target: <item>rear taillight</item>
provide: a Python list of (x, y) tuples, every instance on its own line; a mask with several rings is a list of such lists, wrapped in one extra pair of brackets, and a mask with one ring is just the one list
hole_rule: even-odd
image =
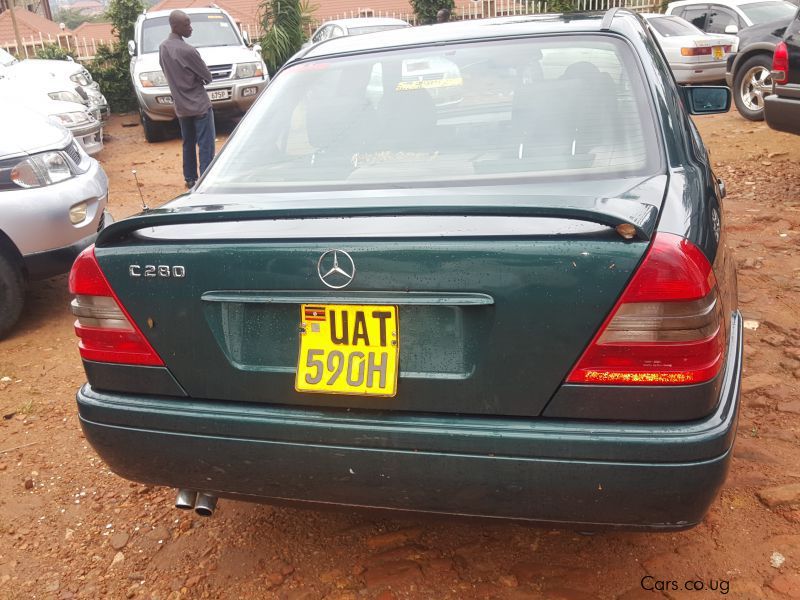
[(780, 85), (786, 84), (788, 81), (789, 62), (788, 57), (788, 49), (785, 42), (781, 40), (776, 47), (773, 54), (772, 71), (773, 82)]
[(160, 366), (164, 364), (125, 310), (112, 290), (95, 257), (94, 246), (90, 246), (79, 255), (72, 267), (69, 277), (69, 288), (74, 297), (71, 303), (71, 311), (77, 318), (75, 322), (75, 331), (79, 338), (79, 349), (81, 357), (87, 360), (116, 363)]
[(695, 56), (712, 55), (712, 47), (708, 47), (685, 47), (681, 48), (681, 56)]
[(704, 382), (714, 378), (722, 367), (725, 344), (725, 331), (715, 278), (710, 263), (698, 248), (685, 239), (672, 234), (658, 233), (644, 259), (616, 305), (567, 378), (568, 383), (631, 385), (684, 385)]

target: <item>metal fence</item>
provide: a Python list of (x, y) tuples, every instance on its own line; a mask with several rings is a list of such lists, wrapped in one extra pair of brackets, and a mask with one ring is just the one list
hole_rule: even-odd
[[(40, 35), (36, 37), (23, 37), (21, 49), (15, 42), (2, 45), (7, 51), (21, 58), (27, 58), (35, 56), (37, 50), (49, 45), (55, 45), (70, 52), (80, 60), (84, 61), (93, 60), (99, 46), (105, 44), (110, 45), (115, 41), (64, 34), (54, 37)], [(548, 12), (548, 0), (472, 0), (467, 4), (456, 8), (452, 16), (452, 20), (475, 19), (519, 15), (543, 14)], [(326, 21), (345, 18), (388, 17), (402, 19), (413, 25), (417, 24), (416, 16), (410, 12), (376, 11), (367, 8), (317, 17), (309, 24), (308, 31), (309, 36), (321, 24)], [(660, 12), (661, 2), (657, 0), (578, 0), (578, 9), (588, 11), (603, 11), (613, 7), (626, 7), (641, 12)], [(240, 23), (243, 32), (247, 32), (251, 41), (261, 37), (263, 31), (259, 22)]]

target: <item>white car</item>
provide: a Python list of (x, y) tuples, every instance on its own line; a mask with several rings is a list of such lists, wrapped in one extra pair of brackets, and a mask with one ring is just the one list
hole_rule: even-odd
[(345, 36), (359, 35), (401, 28), (410, 27), (410, 24), (400, 19), (393, 18), (371, 17), (356, 18), (333, 20), (325, 22), (316, 29), (309, 40), (303, 47), (318, 43), (327, 39)]
[(108, 193), (108, 180), (98, 162), (86, 154), (74, 140), (69, 131), (37, 113), (21, 107), (10, 109), (3, 102), (0, 114), (0, 197), (0, 316), (0, 337), (8, 333), (20, 315), (24, 301), (24, 289), (27, 281), (46, 278), (68, 271), (76, 256), (95, 239), (98, 231), (113, 221), (105, 211)]
[(27, 59), (19, 61), (4, 50), (0, 49), (0, 78), (22, 81), (33, 81), (41, 83), (47, 82), (61, 93), (62, 99), (85, 104), (93, 111), (97, 119), (107, 120), (110, 115), (109, 105), (105, 97), (87, 69), (79, 63), (71, 60)]
[(30, 110), (63, 126), (68, 129), (87, 154), (94, 155), (103, 149), (103, 136), (102, 123), (84, 104), (74, 101), (71, 96), (66, 96), (61, 92), (53, 91), (46, 81), (41, 82), (27, 81), (23, 84), (18, 80), (0, 80), (0, 104), (4, 113), (11, 114), (22, 108)]
[(790, 20), (797, 11), (798, 6), (785, 0), (716, 0), (712, 2), (697, 0), (679, 0), (668, 4), (665, 14), (679, 16), (707, 33), (720, 34), (737, 34), (740, 30), (753, 25), (785, 19)]
[(707, 34), (678, 16), (651, 13), (641, 14), (650, 25), (664, 52), (678, 84), (695, 84), (715, 82), (724, 82), (726, 71), (726, 60), (731, 53), (738, 50), (738, 37), (731, 35), (721, 35)]

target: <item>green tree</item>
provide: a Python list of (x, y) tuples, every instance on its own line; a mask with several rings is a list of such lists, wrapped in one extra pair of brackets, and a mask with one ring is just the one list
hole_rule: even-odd
[(310, 4), (309, 0), (262, 0), (260, 7), (260, 20), (264, 34), (260, 41), (263, 57), (271, 74), (275, 73), (290, 57), (300, 49), (306, 38), (306, 32), (312, 21), (312, 16), (317, 7)]
[(41, 59), (65, 60), (69, 57), (76, 61), (76, 57), (74, 53), (63, 48), (57, 44), (53, 43), (49, 43), (40, 48), (36, 48), (35, 57)]
[(97, 50), (95, 58), (87, 67), (107, 99), (112, 110), (116, 112), (124, 112), (136, 109), (137, 103), (129, 73), (130, 57), (127, 50), (127, 42), (134, 38), (135, 21), (144, 8), (142, 0), (111, 0), (106, 11), (106, 16), (112, 23), (112, 29), (119, 38), (112, 46), (101, 45)]
[(442, 9), (447, 9), (453, 12), (455, 7), (454, 0), (409, 0), (417, 19), (418, 23), (425, 25), (435, 23), (438, 11)]

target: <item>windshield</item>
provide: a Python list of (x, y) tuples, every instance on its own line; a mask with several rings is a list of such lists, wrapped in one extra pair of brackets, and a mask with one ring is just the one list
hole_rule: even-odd
[[(195, 47), (228, 46), (237, 46), (241, 44), (234, 27), (225, 15), (218, 13), (193, 13), (189, 15), (193, 32), (185, 41)], [(142, 29), (141, 53), (157, 52), (160, 44), (171, 34), (167, 16), (143, 20)]]
[(583, 35), (438, 46), (321, 60), (298, 64), (279, 75), (244, 119), (198, 190), (208, 192), (333, 187), (407, 187), (437, 182), (455, 185), (468, 181), (544, 177), (568, 180), (585, 177), (651, 174), (660, 162), (656, 134), (644, 86), (630, 48), (612, 37)]
[(754, 25), (762, 23), (784, 19), (791, 19), (797, 11), (797, 6), (781, 0), (763, 2), (741, 5), (739, 7)]
[(15, 63), (17, 59), (12, 55), (4, 49), (0, 48), (0, 66), (9, 66)]
[(668, 37), (694, 35), (703, 35), (703, 32), (683, 19), (674, 17), (658, 17), (647, 20), (659, 34), (664, 37)]
[(348, 35), (359, 35), (383, 31), (408, 27), (408, 25), (400, 24), (387, 24), (383, 25), (379, 25), (355, 27), (348, 27)]

